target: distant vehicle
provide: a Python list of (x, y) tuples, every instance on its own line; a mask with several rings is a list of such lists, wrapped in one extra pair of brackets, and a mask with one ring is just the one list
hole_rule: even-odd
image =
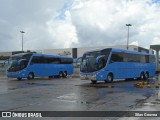
[(16, 78), (19, 80), (21, 80), (23, 78), (34, 79), (34, 77), (38, 77), (45, 76), (51, 77), (56, 76), (65, 77), (68, 75), (74, 74), (73, 73), (73, 59), (70, 57), (64, 56), (50, 55), (46, 54), (28, 53), (22, 53), (11, 56), (11, 57), (9, 61), (10, 63), (9, 67), (7, 71), (7, 76), (10, 78)]
[(91, 83), (95, 83), (98, 81), (112, 82), (113, 80), (124, 79), (136, 78), (143, 79), (148, 79), (149, 77), (153, 77), (155, 74), (156, 65), (155, 60), (155, 55), (151, 54), (133, 51), (120, 49), (112, 48), (108, 48), (100, 50), (87, 52), (83, 54), (83, 56), (78, 60), (81, 62), (80, 67), (80, 75), (82, 79), (89, 79), (93, 82)]

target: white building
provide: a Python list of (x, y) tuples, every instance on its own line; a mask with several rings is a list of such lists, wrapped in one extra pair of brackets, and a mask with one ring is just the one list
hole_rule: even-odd
[[(118, 46), (107, 46), (91, 47), (87, 47), (77, 48), (73, 48), (57, 49), (46, 49), (42, 50), (42, 53), (51, 54), (64, 55), (65, 57), (65, 55), (73, 57), (73, 58), (77, 58), (82, 56), (85, 52), (98, 49), (109, 48), (117, 48), (126, 49), (126, 46), (124, 45), (120, 45)], [(138, 46), (132, 45), (130, 45), (129, 48), (129, 50), (133, 50), (135, 51), (149, 53), (153, 53), (153, 50), (149, 50)]]
[[(98, 49), (109, 48), (117, 48), (126, 49), (126, 45), (119, 45), (117, 46), (106, 46), (92, 47), (88, 47), (76, 48), (72, 48), (56, 49), (49, 49), (39, 50), (35, 50), (35, 52), (40, 53), (53, 54), (67, 56), (65, 55), (75, 58), (81, 57), (85, 52)], [(133, 45), (129, 45), (129, 50), (132, 50), (140, 52), (153, 53), (153, 50), (150, 49), (150, 50), (137, 46)], [(17, 53), (21, 53), (23, 51), (14, 51), (12, 52), (0, 52), (0, 56), (10, 56)], [(33, 52), (32, 50), (31, 52)]]

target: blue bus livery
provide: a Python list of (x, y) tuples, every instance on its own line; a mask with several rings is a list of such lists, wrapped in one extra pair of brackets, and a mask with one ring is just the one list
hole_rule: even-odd
[(80, 73), (80, 77), (83, 79), (89, 79), (93, 82), (91, 83), (95, 83), (98, 81), (112, 82), (113, 80), (124, 79), (136, 78), (143, 79), (148, 79), (149, 77), (153, 77), (155, 74), (156, 65), (155, 62), (155, 55), (151, 54), (133, 51), (120, 49), (112, 48), (107, 48), (100, 50), (87, 52), (83, 54), (82, 58), (81, 56)]
[(18, 54), (11, 56), (10, 61), (9, 59), (10, 63), (8, 70), (7, 71), (7, 76), (10, 78), (16, 78), (19, 80), (21, 80), (23, 78), (34, 79), (34, 77), (38, 77), (47, 76), (51, 77), (56, 76), (65, 77), (68, 75), (74, 74), (73, 73), (73, 59), (70, 57), (64, 56), (50, 55), (46, 54), (28, 53), (21, 53), (19, 54)]

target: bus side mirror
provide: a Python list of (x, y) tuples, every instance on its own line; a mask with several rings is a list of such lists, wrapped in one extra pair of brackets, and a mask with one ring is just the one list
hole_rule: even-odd
[(4, 66), (9, 64), (9, 59), (8, 59), (4, 61), (3, 64)]
[(21, 62), (26, 61), (28, 61), (26, 59), (22, 59), (18, 61), (19, 66)]
[(76, 63), (78, 63), (82, 62), (82, 57), (80, 57), (76, 59)]
[(104, 55), (100, 55), (102, 56), (98, 56), (96, 59), (96, 60), (97, 65), (101, 59), (104, 59)]
[(81, 62), (82, 62), (82, 57), (80, 57), (76, 59), (76, 65), (75, 63), (76, 67), (79, 67)]
[(102, 56), (98, 56), (96, 59), (96, 62), (98, 66), (99, 69), (103, 68), (105, 66), (105, 62), (104, 55), (100, 55)]

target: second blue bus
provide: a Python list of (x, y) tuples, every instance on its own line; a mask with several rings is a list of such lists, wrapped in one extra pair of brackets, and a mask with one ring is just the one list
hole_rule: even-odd
[(124, 79), (136, 78), (141, 79), (148, 79), (149, 77), (153, 77), (155, 74), (156, 65), (155, 60), (155, 55), (151, 54), (133, 51), (121, 49), (111, 48), (107, 48), (105, 49), (92, 51), (84, 53), (82, 57), (81, 58), (80, 71), (80, 75), (82, 79), (89, 79), (93, 82), (91, 83), (95, 83), (98, 81), (112, 82), (113, 80)]

